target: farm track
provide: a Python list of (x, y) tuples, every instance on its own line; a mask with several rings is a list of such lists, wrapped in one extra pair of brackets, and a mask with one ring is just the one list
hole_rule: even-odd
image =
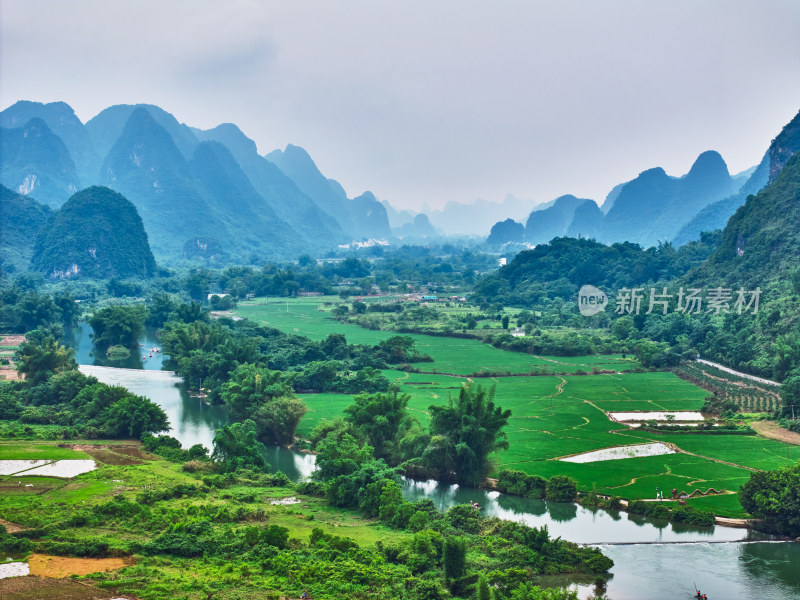
[(563, 391), (563, 387), (567, 384), (567, 380), (562, 377), (558, 378), (561, 379), (561, 383), (557, 384), (556, 388), (557, 390), (555, 393), (548, 396), (545, 396), (551, 398), (561, 394)]
[(417, 370), (413, 371), (414, 374), (437, 375), (467, 379), (473, 378), (480, 379), (491, 379), (521, 377), (547, 377), (609, 375), (620, 375), (634, 372), (633, 369), (624, 371), (603, 370), (589, 373), (585, 372), (544, 372), (530, 373), (532, 372), (508, 373), (482, 372), (466, 374), (460, 374), (436, 371), (427, 371)]
[(741, 378), (750, 380), (765, 385), (776, 386), (780, 386), (781, 384), (777, 382), (736, 371), (723, 365), (706, 360), (697, 358), (696, 362), (716, 368), (721, 371), (734, 375)]
[(800, 445), (800, 434), (782, 428), (774, 421), (755, 421), (750, 425), (758, 434), (768, 438), (777, 440), (794, 445)]
[(698, 454), (684, 450), (680, 448), (674, 444), (668, 443), (672, 447), (677, 451), (677, 452), (693, 456), (714, 462), (730, 466), (747, 470), (753, 472), (758, 472), (762, 470), (760, 469), (750, 467), (727, 461)]
[(22, 525), (5, 520), (0, 518), (0, 525), (3, 525), (8, 533), (16, 533), (28, 529)]

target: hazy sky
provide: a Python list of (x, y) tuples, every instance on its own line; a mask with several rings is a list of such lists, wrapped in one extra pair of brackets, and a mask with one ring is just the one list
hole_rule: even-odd
[(0, 109), (20, 99), (68, 102), (84, 122), (111, 104), (155, 103), (189, 125), (205, 128), (232, 121), (257, 143), (262, 154), (291, 143), (305, 147), (325, 174), (340, 181), (352, 197), (368, 189), (399, 207), (442, 206), (448, 201), (501, 200), (509, 193), (541, 203), (567, 192), (601, 201), (612, 187), (655, 165), (673, 175), (684, 175), (700, 151), (719, 150), (733, 173), (757, 164), (774, 135), (800, 110), (800, 3), (796, 0), (614, 0), (488, 1), (184, 0), (0, 0)]

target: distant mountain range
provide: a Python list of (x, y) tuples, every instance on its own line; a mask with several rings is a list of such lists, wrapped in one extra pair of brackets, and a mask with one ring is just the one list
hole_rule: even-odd
[(190, 128), (156, 105), (121, 105), (110, 107), (83, 125), (68, 105), (62, 102), (48, 104), (20, 101), (0, 113), (0, 183), (13, 192), (34, 199), (51, 208), (58, 208), (80, 189), (100, 184), (121, 193), (137, 207), (157, 259), (170, 262), (186, 258), (246, 261), (252, 258), (293, 258), (304, 252), (323, 252), (352, 241), (392, 236), (386, 209), (370, 191), (351, 199), (337, 182), (322, 175), (305, 149), (292, 145), (264, 156), (258, 154), (256, 144), (231, 123), (206, 131)]
[[(703, 235), (701, 239), (677, 249), (655, 248), (642, 249), (629, 242), (618, 242), (606, 245), (594, 240), (562, 236), (517, 254), (507, 265), (480, 280), (475, 290), (477, 297), (489, 301), (499, 300), (518, 306), (531, 306), (545, 293), (543, 286), (548, 285), (552, 296), (575, 299), (579, 286), (589, 283), (610, 291), (661, 281), (672, 281), (691, 288), (722, 288), (731, 293), (733, 303), (738, 289), (753, 291), (761, 287), (769, 306), (756, 324), (747, 324), (751, 334), (757, 335), (767, 329), (780, 335), (789, 334), (798, 327), (798, 292), (800, 288), (800, 158), (800, 131), (795, 118), (771, 144), (767, 184), (754, 195), (749, 195), (742, 206), (737, 208), (721, 232)], [(796, 341), (789, 340), (782, 346), (768, 351), (796, 355)], [(514, 221), (510, 219), (497, 224), (492, 234), (515, 231)], [(728, 330), (738, 311), (731, 311), (722, 329)], [(624, 199), (624, 189), (612, 210), (617, 210)], [(560, 204), (575, 204), (575, 199), (567, 196)], [(656, 180), (665, 181), (659, 173)]]
[[(229, 122), (208, 130), (192, 128), (157, 106), (143, 104), (111, 106), (84, 124), (67, 104), (20, 101), (0, 113), (0, 184), (4, 185), (2, 215), (10, 228), (27, 234), (6, 236), (2, 245), (17, 253), (4, 264), (21, 269), (32, 253), (30, 233), (77, 191), (97, 184), (112, 189), (131, 201), (141, 217), (155, 257), (168, 264), (183, 260), (202, 260), (222, 263), (294, 258), (304, 253), (323, 254), (341, 245), (373, 238), (425, 244), (443, 235), (487, 236), (490, 246), (510, 243), (541, 244), (559, 236), (591, 238), (604, 243), (631, 241), (646, 247), (667, 241), (679, 245), (699, 238), (701, 232), (722, 228), (737, 208), (774, 178), (800, 144), (800, 115), (788, 124), (766, 152), (760, 165), (740, 175), (731, 175), (722, 157), (711, 150), (700, 155), (686, 175), (677, 178), (656, 167), (614, 187), (600, 206), (593, 200), (566, 195), (540, 205), (508, 195), (501, 203), (478, 200), (471, 204), (448, 203), (443, 210), (399, 211), (369, 192), (350, 198), (338, 182), (322, 174), (307, 151), (295, 144), (260, 156), (255, 142)], [(25, 203), (11, 192), (42, 204)]]
[(478, 199), (471, 203), (448, 202), (442, 210), (423, 209), (423, 213), (427, 214), (432, 225), (447, 235), (478, 236), (484, 237), (488, 234), (491, 226), (500, 216), (511, 218), (515, 220), (521, 219), (530, 212), (534, 202), (517, 198), (510, 194), (501, 202), (494, 202), (482, 199)]
[[(793, 153), (800, 149), (800, 114), (798, 114), (772, 143), (760, 164), (739, 175), (731, 175), (722, 157), (715, 151), (704, 152), (696, 160), (688, 173), (681, 177), (670, 176), (660, 167), (646, 170), (630, 181), (615, 186), (600, 207), (592, 200), (580, 199), (570, 195), (562, 196), (547, 204), (535, 208), (528, 217), (520, 240), (518, 234), (513, 240), (491, 235), (487, 241), (491, 246), (512, 241), (537, 245), (561, 236), (591, 238), (603, 243), (630, 241), (647, 248), (666, 241), (678, 246), (700, 238), (701, 232), (722, 229), (731, 217), (750, 195), (755, 194), (774, 178)], [(506, 219), (495, 226), (503, 225), (502, 230), (509, 231), (511, 226)]]

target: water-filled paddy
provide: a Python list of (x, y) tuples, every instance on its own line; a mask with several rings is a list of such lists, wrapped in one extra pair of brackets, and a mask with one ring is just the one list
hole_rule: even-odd
[(654, 443), (650, 444), (644, 444), (613, 447), (589, 452), (567, 457), (560, 459), (561, 461), (575, 463), (587, 463), (614, 460), (627, 459), (641, 457), (656, 456), (675, 453), (675, 450), (663, 443)]

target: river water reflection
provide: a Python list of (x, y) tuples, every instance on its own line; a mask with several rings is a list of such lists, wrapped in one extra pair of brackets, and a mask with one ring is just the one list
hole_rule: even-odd
[(694, 527), (630, 515), (625, 512), (583, 507), (578, 504), (528, 499), (472, 488), (462, 488), (457, 485), (441, 484), (434, 480), (426, 481), (405, 480), (404, 495), (411, 500), (427, 497), (432, 499), (440, 510), (445, 510), (450, 506), (474, 501), (480, 505), (484, 516), (516, 521), (534, 527), (546, 526), (553, 537), (561, 537), (580, 544), (664, 542), (728, 541), (762, 539), (766, 537), (747, 530), (727, 527)]
[(151, 350), (155, 348), (160, 348), (160, 343), (155, 331), (151, 329), (146, 331), (144, 335), (139, 339), (140, 347), (136, 350), (132, 350), (130, 355), (127, 359), (119, 360), (112, 360), (107, 358), (104, 352), (96, 350), (92, 342), (92, 327), (86, 322), (82, 322), (66, 332), (66, 343), (76, 351), (75, 358), (79, 365), (91, 365), (131, 369), (160, 370), (164, 367), (164, 363), (168, 358), (160, 352), (153, 352), (150, 358)]
[(227, 422), (227, 416), (223, 407), (208, 405), (201, 400), (188, 394), (181, 378), (166, 369), (169, 365), (168, 358), (159, 352), (149, 356), (151, 348), (160, 348), (160, 343), (154, 331), (148, 331), (140, 338), (141, 352), (146, 352), (144, 361), (139, 352), (123, 361), (110, 361), (101, 353), (95, 351), (91, 338), (91, 328), (85, 321), (68, 333), (67, 341), (76, 351), (76, 358), (83, 373), (97, 377), (101, 382), (111, 385), (121, 385), (136, 394), (146, 396), (161, 407), (167, 415), (171, 427), (167, 434), (179, 440), (185, 449), (199, 443), (211, 450), (215, 431)]
[[(711, 600), (765, 599), (774, 600), (792, 600), (800, 598), (800, 544), (762, 541), (765, 537), (747, 530), (726, 527), (692, 528), (628, 515), (624, 512), (589, 509), (573, 504), (524, 499), (493, 492), (437, 483), (405, 480), (404, 495), (411, 500), (429, 496), (442, 511), (454, 504), (475, 501), (482, 505), (483, 514), (521, 522), (538, 527), (547, 526), (550, 534), (579, 543), (596, 545), (615, 562), (606, 595), (613, 600), (637, 600), (692, 599), (695, 582)], [(161, 371), (164, 358), (141, 360), (141, 356), (132, 357), (127, 368), (111, 368), (105, 357), (93, 355), (88, 326), (84, 326), (72, 336), (81, 370), (107, 383), (123, 385), (135, 393), (147, 396), (166, 411), (171, 425), (170, 435), (180, 440), (184, 448), (199, 443), (211, 449), (214, 432), (227, 421), (223, 408), (210, 406), (187, 394), (181, 380), (171, 372)], [(293, 481), (309, 476), (314, 468), (314, 456), (282, 448), (271, 448), (267, 458), (275, 470), (283, 470)], [(577, 582), (580, 598), (585, 598), (594, 590), (590, 582)], [(151, 332), (141, 340), (145, 348), (158, 347), (158, 341)], [(577, 583), (567, 578), (550, 578), (542, 583), (563, 585)]]

